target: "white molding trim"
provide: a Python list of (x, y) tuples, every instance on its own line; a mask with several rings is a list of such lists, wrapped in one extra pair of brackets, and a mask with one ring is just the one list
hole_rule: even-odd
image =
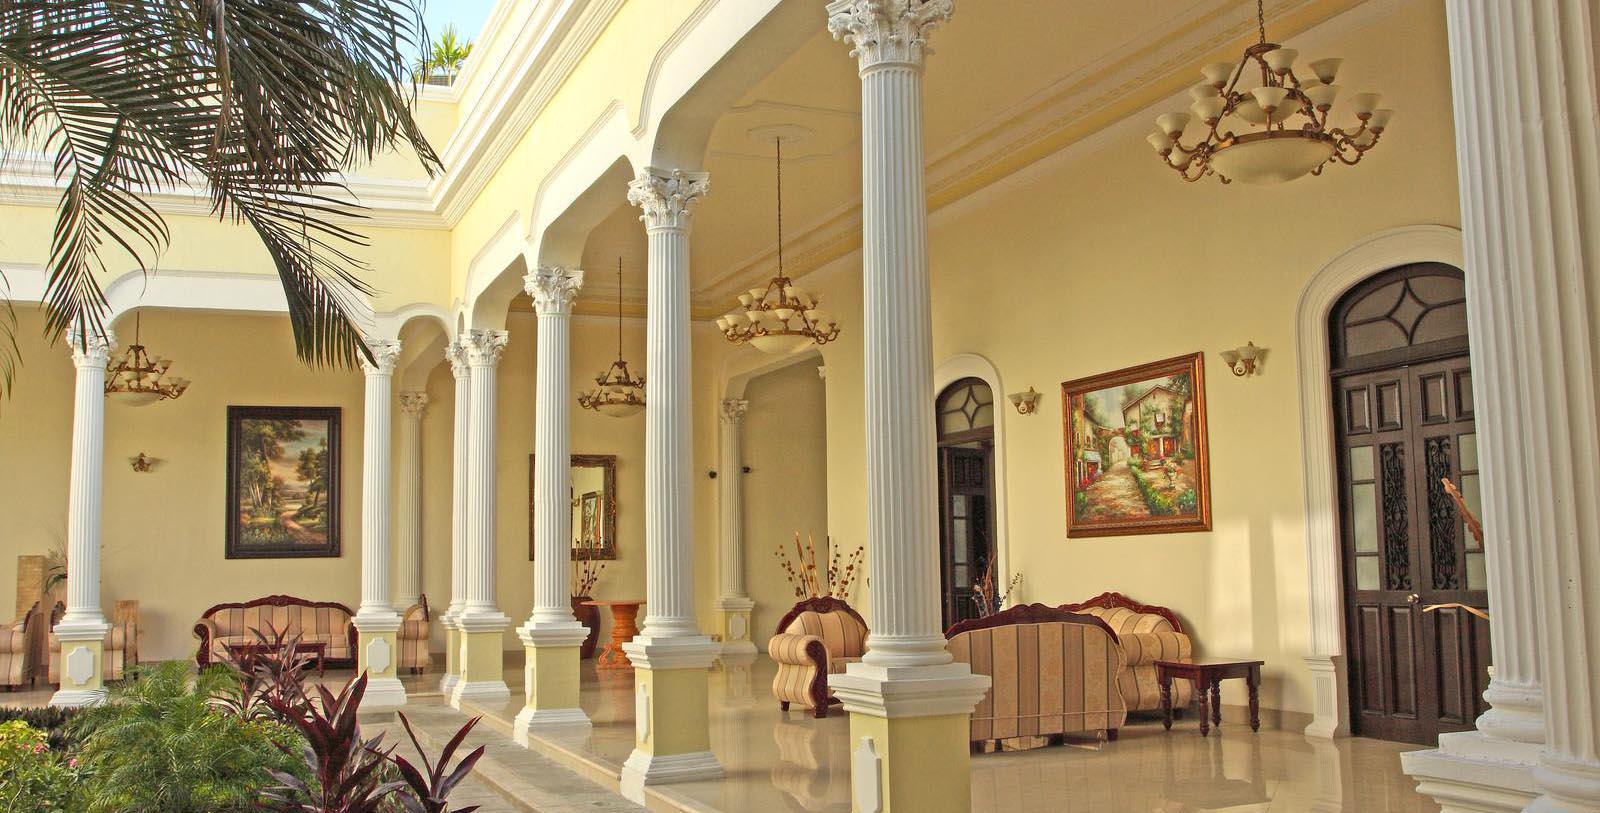
[(1331, 260), (1308, 281), (1301, 294), (1296, 313), (1298, 359), (1311, 638), (1311, 651), (1305, 656), (1314, 680), (1315, 717), (1305, 733), (1314, 736), (1341, 736), (1349, 733), (1349, 699), (1342, 668), (1344, 640), (1343, 601), (1332, 405), (1329, 387), (1330, 365), (1327, 320), (1336, 301), (1358, 283), (1381, 271), (1414, 262), (1444, 262), (1460, 268), (1465, 264), (1461, 233), (1457, 228), (1439, 225), (1414, 225), (1381, 231), (1358, 240)]
[(995, 402), (994, 447), (995, 451), (994, 472), (996, 554), (998, 559), (996, 584), (1008, 584), (1011, 577), (1009, 543), (1009, 510), (1008, 506), (1006, 425), (1013, 415), (997, 367), (985, 357), (974, 353), (958, 353), (937, 364), (934, 373), (934, 388), (929, 397), (934, 400), (949, 385), (964, 378), (977, 378), (983, 380), (991, 389)]

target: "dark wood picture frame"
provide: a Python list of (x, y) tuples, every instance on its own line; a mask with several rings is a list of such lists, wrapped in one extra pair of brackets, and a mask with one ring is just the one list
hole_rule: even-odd
[[(1068, 538), (1207, 531), (1212, 529), (1207, 425), (1203, 353), (1197, 352), (1062, 383), (1065, 489)], [(1098, 468), (1104, 457), (1098, 449), (1085, 449), (1073, 422), (1084, 396), (1095, 392), (1188, 374), (1191, 388), (1178, 422), (1187, 422), (1188, 404), (1192, 404), (1193, 427), (1179, 427), (1160, 436), (1148, 435), (1140, 428), (1132, 445), (1125, 426), (1112, 429), (1096, 425), (1100, 431), (1121, 438), (1131, 458)], [(1127, 464), (1135, 492), (1145, 494), (1132, 470), (1136, 462), (1153, 456), (1167, 470), (1176, 474), (1192, 479), (1193, 510), (1182, 509), (1183, 500), (1160, 494), (1175, 513), (1163, 516), (1148, 508), (1153, 498), (1146, 496), (1147, 514), (1100, 519), (1079, 517), (1079, 494), (1089, 500), (1087, 487), (1097, 485), (1118, 466)], [(1147, 396), (1148, 392), (1122, 406), (1124, 411)], [(1147, 467), (1140, 463), (1139, 472), (1148, 481)], [(1184, 394), (1168, 389), (1169, 399)], [(1184, 431), (1191, 431), (1186, 443)], [(1186, 446), (1192, 457), (1185, 457)]]
[[(572, 556), (574, 560), (617, 560), (616, 531), (617, 499), (616, 455), (595, 455), (573, 454), (569, 465), (573, 467), (595, 467), (603, 469), (603, 489), (599, 500), (601, 504), (600, 520), (604, 543), (598, 550), (573, 548)], [(534, 492), (534, 469), (535, 455), (530, 453), (528, 457), (529, 533), (528, 561), (534, 561), (535, 555)]]
[[(342, 409), (337, 407), (253, 406), (229, 405), (227, 411), (227, 427), (225, 475), (225, 559), (306, 558), (339, 558), (342, 551), (341, 528), (341, 429)], [(327, 455), (326, 460), (324, 509), (325, 541), (315, 546), (300, 544), (265, 544), (243, 540), (240, 518), (242, 506), (241, 440), (245, 422), (251, 420), (282, 420), (324, 422), (326, 426)]]

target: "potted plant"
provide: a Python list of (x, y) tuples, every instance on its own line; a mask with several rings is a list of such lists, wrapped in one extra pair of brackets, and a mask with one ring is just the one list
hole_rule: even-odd
[(574, 573), (571, 585), (572, 594), (571, 603), (574, 615), (589, 631), (580, 648), (580, 659), (588, 659), (594, 656), (600, 630), (600, 615), (599, 608), (585, 603), (593, 599), (592, 590), (605, 569), (605, 562), (591, 559), (582, 559), (572, 561)]

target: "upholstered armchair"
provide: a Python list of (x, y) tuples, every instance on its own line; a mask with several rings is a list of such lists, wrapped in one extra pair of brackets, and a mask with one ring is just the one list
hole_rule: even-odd
[(974, 673), (990, 676), (992, 684), (970, 717), (970, 741), (1034, 747), (1066, 733), (1102, 733), (1114, 741), (1128, 711), (1117, 681), (1126, 664), (1115, 634), (1100, 619), (1035, 604), (1017, 606), (987, 617), (959, 622), (946, 631), (947, 648), (955, 661), (968, 664)]
[(400, 655), (398, 668), (414, 674), (419, 674), (427, 670), (431, 663), (429, 622), (431, 618), (426, 596), (421, 596), (419, 602), (406, 610), (398, 636)]
[[(1119, 677), (1118, 684), (1129, 711), (1159, 711), (1162, 706), (1154, 661), (1158, 659), (1179, 659), (1193, 656), (1193, 644), (1175, 613), (1166, 607), (1141, 604), (1119, 593), (1107, 592), (1083, 602), (1060, 606), (1060, 610), (1097, 616), (1116, 633), (1126, 660), (1126, 668)], [(1174, 681), (1172, 685), (1172, 704), (1175, 709), (1186, 707), (1193, 697), (1193, 687), (1189, 681)]]
[(18, 620), (0, 629), (0, 686), (9, 691), (16, 691), (25, 684), (31, 687), (36, 677), (33, 657), (35, 642), (44, 622), (40, 617), (40, 606), (36, 601)]
[(773, 694), (785, 711), (793, 703), (799, 703), (818, 718), (825, 717), (833, 700), (827, 685), (828, 674), (843, 673), (848, 663), (859, 661), (864, 653), (868, 630), (860, 615), (842, 600), (829, 597), (816, 597), (799, 602), (783, 618), (768, 645), (769, 654), (779, 667), (773, 685)]
[[(122, 680), (129, 669), (137, 664), (138, 614), (137, 601), (118, 601), (110, 627), (102, 641), (102, 682)], [(49, 649), (48, 680), (53, 687), (60, 686), (62, 644), (53, 631), (48, 636)], [(64, 606), (58, 602), (51, 616), (51, 630), (64, 612)]]

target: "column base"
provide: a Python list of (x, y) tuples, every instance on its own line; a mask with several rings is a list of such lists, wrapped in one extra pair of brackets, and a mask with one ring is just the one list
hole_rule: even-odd
[(445, 658), (444, 671), (439, 682), (439, 691), (448, 698), (452, 693), (455, 685), (459, 679), (460, 634), (455, 627), (454, 612), (446, 611), (441, 618), (441, 625), (445, 631)]
[(1313, 722), (1305, 728), (1303, 733), (1307, 736), (1325, 738), (1345, 737), (1350, 735), (1346, 681), (1343, 656), (1309, 654), (1303, 658), (1312, 676), (1313, 683), (1314, 717)]
[(829, 685), (850, 716), (853, 811), (861, 813), (968, 811), (971, 805), (970, 714), (992, 684), (987, 676), (972, 674), (968, 665), (959, 663), (918, 666), (884, 666), (853, 662), (846, 673), (829, 676)]
[(587, 628), (575, 621), (548, 623), (537, 623), (530, 621), (517, 631), (524, 644), (525, 665), (524, 670), (525, 705), (516, 717), (513, 731), (515, 742), (527, 747), (531, 730), (538, 728), (555, 728), (592, 725), (579, 704), (580, 664), (579, 647), (587, 635)]
[(369, 675), (367, 687), (362, 704), (362, 711), (383, 711), (399, 709), (407, 704), (408, 696), (400, 680), (394, 676), (375, 678)]
[(1438, 749), (1401, 753), (1402, 771), (1417, 780), (1419, 793), (1435, 800), (1441, 806), (1441, 813), (1516, 813), (1525, 809), (1539, 792), (1533, 776), (1541, 746), (1492, 737), (1477, 731), (1441, 734)]
[(636, 747), (625, 762), (621, 777), (624, 796), (643, 805), (643, 788), (647, 785), (722, 777), (722, 768), (710, 750), (709, 719), (709, 669), (721, 648), (707, 636), (648, 638), (641, 636), (623, 646), (635, 666)]
[(457, 619), (460, 641), (459, 663), (461, 672), (450, 696), (450, 704), (459, 710), (464, 700), (484, 705), (504, 704), (510, 700), (510, 691), (504, 680), (503, 632), (510, 619), (498, 612), (477, 614), (465, 613)]
[(60, 707), (78, 707), (98, 704), (104, 701), (106, 694), (103, 684), (104, 665), (103, 658), (104, 637), (111, 628), (103, 619), (91, 616), (70, 621), (64, 619), (54, 630), (61, 645), (61, 671), (59, 688), (51, 698), (50, 705)]
[(755, 654), (757, 649), (750, 636), (751, 616), (755, 603), (747, 597), (721, 597), (716, 604), (719, 616), (718, 622), (722, 639), (722, 653), (727, 654)]
[(1534, 778), (1542, 793), (1527, 808), (1528, 813), (1595, 813), (1600, 810), (1600, 764), (1565, 760), (1547, 753), (1534, 771)]
[(367, 687), (362, 705), (364, 710), (385, 710), (399, 708), (407, 703), (406, 693), (398, 678), (398, 631), (403, 621), (397, 613), (372, 611), (365, 614), (358, 613), (352, 620), (358, 631), (358, 671), (367, 674)]

